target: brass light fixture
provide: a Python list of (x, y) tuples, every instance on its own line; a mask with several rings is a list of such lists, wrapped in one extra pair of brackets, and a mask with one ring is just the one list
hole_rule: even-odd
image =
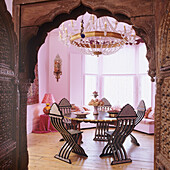
[(99, 56), (100, 54), (107, 55), (112, 54), (116, 52), (120, 49), (126, 44), (136, 44), (137, 37), (134, 30), (131, 26), (127, 24), (122, 22), (118, 22), (118, 21), (111, 17), (102, 17), (98, 18), (94, 15), (93, 14), (85, 13), (84, 15), (77, 18), (77, 20), (70, 20), (63, 23), (59, 26), (59, 34), (60, 38), (66, 45), (70, 45), (71, 44), (81, 49), (81, 50), (84, 54), (95, 55)]
[(57, 83), (59, 81), (60, 77), (62, 74), (61, 65), (62, 67), (62, 61), (59, 55), (58, 54), (55, 58), (54, 63), (54, 74), (57, 80)]

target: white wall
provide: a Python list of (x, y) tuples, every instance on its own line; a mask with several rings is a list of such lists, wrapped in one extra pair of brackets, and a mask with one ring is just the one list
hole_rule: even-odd
[(39, 115), (43, 114), (43, 112), (44, 104), (38, 103), (39, 104), (27, 105), (27, 134), (31, 133), (34, 128), (34, 130), (38, 127), (39, 123)]
[(83, 93), (83, 85), (82, 68), (83, 70), (82, 65), (82, 57), (80, 53), (75, 53), (75, 52), (70, 54), (70, 90), (71, 88), (70, 93), (70, 102), (80, 106), (83, 105), (83, 97), (82, 99)]

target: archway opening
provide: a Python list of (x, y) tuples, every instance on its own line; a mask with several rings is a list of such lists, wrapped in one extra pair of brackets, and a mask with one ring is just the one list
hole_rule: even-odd
[[(67, 18), (66, 20), (72, 18), (76, 18), (77, 14), (75, 11), (77, 11), (77, 8), (70, 16), (69, 15), (69, 18), (67, 14), (63, 14), (56, 17), (52, 23), (47, 23), (45, 24), (40, 28), (38, 33), (37, 36), (32, 39), (31, 40), (29, 46), (30, 48), (30, 44), (33, 48), (33, 49), (37, 49), (32, 51), (34, 51), (34, 55), (36, 56), (39, 49), (41, 45), (45, 40), (46, 35), (47, 37), (47, 31), (48, 33), (50, 29), (51, 31), (54, 27), (57, 28), (63, 20), (63, 18)], [(92, 11), (90, 9), (86, 10), (88, 9), (81, 11), (81, 14), (85, 13), (86, 11), (90, 11), (91, 13), (98, 14), (98, 16), (104, 16), (106, 14), (108, 16), (114, 16), (109, 13), (109, 12), (104, 10)], [(115, 17), (119, 18), (120, 16), (121, 20), (125, 20), (129, 22), (130, 24), (130, 19), (126, 16), (118, 14), (115, 14)], [(31, 59), (31, 63), (32, 63), (30, 68), (33, 67), (35, 66), (33, 65), (37, 62), (36, 58), (34, 62), (33, 63)], [(34, 75), (31, 71), (30, 73), (30, 77), (33, 78), (34, 76)], [(84, 9), (84, 6), (80, 7), (83, 9)], [(51, 71), (52, 69), (54, 67), (51, 67)], [(74, 14), (76, 13), (76, 15), (75, 17)], [(52, 74), (53, 78), (55, 77)], [(52, 60), (51, 63), (53, 63)], [(50, 86), (49, 90), (51, 88)], [(70, 97), (69, 94), (68, 97)], [(68, 73), (67, 70), (66, 72)], [(69, 77), (68, 79), (70, 80)], [(61, 19), (58, 19), (59, 18)]]

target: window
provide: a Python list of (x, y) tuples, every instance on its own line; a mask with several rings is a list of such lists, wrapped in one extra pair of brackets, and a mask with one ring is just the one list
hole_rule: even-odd
[(106, 56), (98, 56), (100, 57), (85, 55), (84, 69), (84, 104), (87, 106), (92, 97), (92, 94), (95, 90), (99, 92), (99, 98), (106, 97), (110, 102), (113, 106), (116, 105), (123, 106), (128, 103), (136, 108), (140, 100), (143, 99), (145, 102), (147, 107), (153, 106), (154, 95), (151, 94), (154, 93), (154, 86), (149, 77), (147, 73), (148, 67), (148, 62), (146, 58), (146, 48), (144, 43), (134, 46), (129, 45), (123, 48), (116, 53), (112, 55)]

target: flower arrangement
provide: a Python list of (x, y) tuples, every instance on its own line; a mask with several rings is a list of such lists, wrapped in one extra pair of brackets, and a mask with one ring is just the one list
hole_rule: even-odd
[(98, 92), (96, 91), (94, 91), (93, 94), (95, 98), (98, 96)]
[(103, 106), (104, 104), (105, 103), (101, 100), (97, 99), (91, 99), (91, 100), (88, 105), (93, 106)]

